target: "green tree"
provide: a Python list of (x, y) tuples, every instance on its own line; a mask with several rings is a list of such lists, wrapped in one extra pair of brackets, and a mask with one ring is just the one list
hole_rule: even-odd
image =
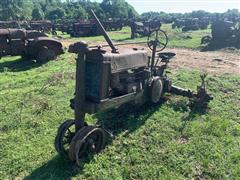
[(65, 16), (65, 12), (64, 9), (60, 8), (55, 8), (50, 10), (49, 10), (46, 15), (47, 19), (52, 20), (56, 20), (61, 19)]
[(30, 0), (1, 0), (0, 3), (0, 16), (2, 20), (16, 20), (31, 19), (32, 3)]
[(87, 13), (85, 9), (78, 3), (74, 3), (74, 4), (68, 6), (68, 8), (65, 7), (66, 11), (65, 9), (66, 15), (67, 17), (73, 19), (86, 19), (87, 17)]
[(32, 19), (35, 20), (40, 20), (44, 19), (44, 15), (43, 11), (39, 8), (34, 8), (32, 12)]
[(103, 0), (103, 3), (102, 1), (101, 6), (106, 15), (106, 17), (111, 18), (132, 18), (137, 16), (138, 15), (134, 8), (128, 4), (125, 0)]

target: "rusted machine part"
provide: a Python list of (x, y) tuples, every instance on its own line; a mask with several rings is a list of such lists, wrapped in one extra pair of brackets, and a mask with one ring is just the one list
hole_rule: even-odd
[(77, 132), (73, 139), (72, 139), (69, 152), (69, 156), (70, 160), (75, 161), (80, 167), (81, 161), (81, 159), (84, 157), (98, 153), (103, 149), (106, 141), (106, 135), (105, 131), (101, 128), (93, 126), (85, 126)]
[(184, 89), (180, 87), (174, 86), (172, 86), (170, 92), (171, 93), (177, 95), (184, 96), (185, 97), (192, 98), (194, 95), (193, 91), (192, 91), (188, 89)]
[[(75, 100), (74, 98), (75, 103), (74, 107), (75, 111), (75, 124), (76, 132), (80, 130), (84, 125), (85, 112), (83, 111), (84, 107), (85, 99), (85, 68), (86, 64), (85, 59), (85, 52), (83, 51), (78, 54), (78, 56), (76, 66), (76, 75), (75, 96)], [(83, 41), (81, 45), (84, 50), (87, 50), (87, 44), (83, 44), (85, 43)], [(84, 47), (86, 48), (83, 48)]]
[(91, 12), (93, 16), (96, 21), (96, 23), (98, 27), (101, 32), (101, 33), (104, 37), (107, 42), (111, 48), (113, 53), (116, 53), (117, 51), (117, 49), (114, 45), (107, 33), (97, 17), (93, 10), (91, 8)]
[(190, 99), (189, 107), (192, 109), (207, 109), (208, 107), (208, 103), (213, 99), (212, 95), (207, 92), (205, 79), (207, 75), (205, 74), (200, 76), (202, 81), (200, 86), (197, 87), (197, 93), (194, 93), (193, 91), (174, 86), (171, 87), (170, 93), (174, 94), (179, 95), (190, 98), (189, 101)]
[(197, 94), (193, 94), (195, 95), (191, 98), (190, 99), (190, 103), (189, 105), (191, 109), (200, 109), (204, 110), (208, 109), (208, 104), (212, 99), (213, 101), (213, 97), (209, 94), (207, 93), (206, 89), (202, 88), (204, 87), (199, 86), (198, 89)]
[(201, 109), (206, 110), (208, 108), (208, 104), (212, 99), (213, 101), (213, 98), (211, 94), (207, 93), (206, 82), (205, 80), (207, 76), (207, 74), (204, 74), (200, 76), (202, 81), (201, 85), (197, 87), (197, 93), (195, 94), (194, 95), (190, 100), (190, 104), (189, 105), (191, 109)]

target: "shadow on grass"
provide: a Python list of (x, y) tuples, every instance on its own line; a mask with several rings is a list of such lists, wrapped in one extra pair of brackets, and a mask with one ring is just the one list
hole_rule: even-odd
[(140, 106), (126, 105), (117, 109), (113, 111), (110, 111), (103, 113), (96, 114), (96, 118), (99, 120), (97, 124), (102, 124), (105, 129), (106, 129), (114, 135), (117, 135), (122, 132), (127, 130), (127, 134), (129, 134), (133, 132), (145, 123), (146, 120), (156, 111), (157, 111), (166, 100), (167, 99), (163, 99), (162, 101), (156, 104), (152, 104), (148, 103), (144, 105)]
[(77, 167), (71, 162), (67, 161), (58, 155), (51, 160), (47, 162), (47, 163), (36, 169), (28, 176), (24, 178), (24, 180), (51, 179), (71, 179), (71, 177), (79, 173), (79, 171)]
[[(99, 113), (94, 116), (99, 119), (98, 124), (100, 124), (115, 136), (122, 132), (127, 130), (126, 137), (131, 133), (136, 130), (142, 125), (143, 125), (148, 118), (160, 107), (165, 100), (158, 104), (148, 104), (141, 106), (137, 106), (126, 105), (115, 110)], [(87, 157), (84, 160), (83, 158), (81, 167), (78, 167), (73, 163), (69, 161), (65, 160), (59, 156), (55, 156), (54, 158), (45, 164), (38, 168), (33, 171), (30, 175), (25, 178), (25, 180), (42, 179), (70, 179), (74, 176), (81, 173), (84, 169), (84, 165), (89, 163), (93, 160), (93, 156)], [(109, 139), (107, 146), (111, 144), (114, 138)]]
[(15, 59), (11, 61), (1, 62), (0, 60), (0, 72), (5, 72), (3, 71), (11, 72), (15, 72), (26, 71), (30, 69), (39, 67), (47, 62), (48, 61), (39, 63), (33, 61), (33, 60), (24, 59), (20, 57), (21, 58)]
[(199, 107), (197, 104), (190, 106), (189, 101), (186, 97), (185, 99), (179, 99), (176, 101), (171, 102), (171, 103), (167, 105), (172, 108), (174, 111), (183, 113), (185, 114), (181, 119), (183, 123), (182, 124), (179, 129), (179, 131), (182, 135), (184, 131), (184, 130), (188, 123), (192, 121), (198, 116), (200, 116), (208, 113), (209, 112), (209, 108), (207, 107)]

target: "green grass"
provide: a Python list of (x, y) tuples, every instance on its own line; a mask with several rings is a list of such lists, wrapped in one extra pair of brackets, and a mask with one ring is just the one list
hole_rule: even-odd
[[(154, 106), (149, 104), (142, 107), (126, 107), (116, 111), (112, 111), (91, 116), (87, 115), (87, 121), (92, 124), (100, 118), (115, 136), (100, 154), (86, 160), (81, 168), (77, 169), (74, 165), (58, 156), (53, 145), (54, 140), (58, 126), (65, 120), (73, 117), (73, 112), (69, 107), (69, 99), (73, 97), (74, 87), (75, 55), (67, 53), (59, 57), (59, 61), (53, 61), (43, 64), (39, 64), (23, 61), (17, 57), (10, 57), (1, 59), (0, 64), (0, 146), (0, 179), (24, 178), (29, 179), (78, 179), (192, 179), (196, 178), (209, 179), (238, 179), (240, 175), (240, 85), (240, 77), (236, 75), (209, 76), (209, 89), (215, 98), (210, 104), (210, 111), (205, 114), (192, 113), (185, 104), (189, 101), (182, 97), (168, 95), (165, 103)], [(185, 70), (176, 71), (172, 70), (170, 76), (175, 84), (185, 88), (195, 89), (200, 82), (199, 71), (190, 72)]]
[(169, 43), (168, 47), (174, 47), (187, 48), (196, 49), (201, 47), (201, 38), (204, 36), (209, 35), (211, 34), (211, 30), (210, 28), (203, 30), (192, 31), (186, 32), (182, 32), (181, 29), (175, 28), (177, 29), (172, 29), (170, 24), (164, 24), (162, 27), (162, 29), (166, 31), (169, 38)]
[[(171, 24), (163, 24), (162, 28), (167, 34), (169, 38), (169, 42), (168, 47), (177, 47), (186, 48), (197, 49), (201, 47), (201, 38), (206, 35), (210, 35), (211, 34), (211, 30), (210, 29), (194, 31), (185, 32), (185, 33), (180, 30), (182, 29), (173, 29), (171, 28)], [(130, 39), (131, 35), (131, 29), (128, 27), (124, 27), (120, 32), (116, 31), (108, 32), (112, 40), (116, 42), (123, 42), (121, 41), (128, 42), (132, 42), (132, 41), (136, 42), (147, 41), (147, 37), (142, 37), (138, 36), (135, 40)], [(59, 33), (61, 34), (58, 35), (63, 37), (65, 41), (70, 42), (76, 42), (80, 40), (84, 41), (91, 42), (102, 44), (101, 42), (105, 40), (104, 39), (103, 36), (89, 37), (71, 38), (70, 35)], [(106, 42), (103, 43), (106, 44)]]

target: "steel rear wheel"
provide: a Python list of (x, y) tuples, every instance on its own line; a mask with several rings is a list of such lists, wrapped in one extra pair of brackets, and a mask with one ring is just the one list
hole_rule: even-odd
[(106, 140), (106, 135), (105, 131), (101, 128), (96, 127), (92, 126), (86, 126), (79, 130), (73, 138), (70, 146), (69, 155), (70, 160), (75, 161), (80, 167), (81, 161), (84, 157), (85, 157), (99, 153), (104, 147)]
[(71, 142), (75, 134), (75, 121), (73, 120), (68, 120), (63, 123), (62, 123), (58, 129), (57, 135), (55, 139), (55, 143), (54, 143), (56, 151), (61, 155), (66, 158), (68, 158), (68, 153), (70, 145)]

